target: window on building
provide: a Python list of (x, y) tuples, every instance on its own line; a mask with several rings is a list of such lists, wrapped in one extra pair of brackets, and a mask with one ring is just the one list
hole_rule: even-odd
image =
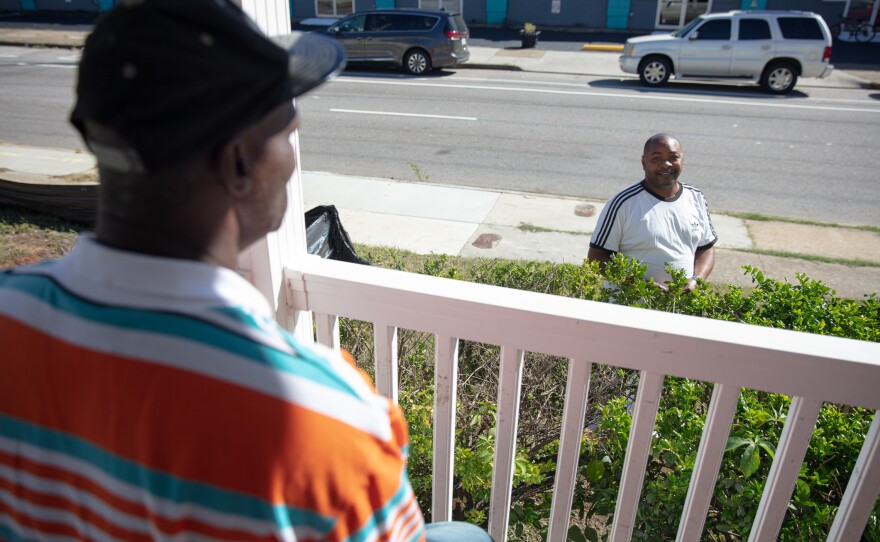
[(316, 15), (328, 17), (338, 16), (339, 17), (353, 13), (353, 0), (316, 0)]

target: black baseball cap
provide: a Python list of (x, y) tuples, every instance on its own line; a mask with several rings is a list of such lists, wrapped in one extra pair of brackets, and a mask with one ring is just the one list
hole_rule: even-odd
[(87, 38), (79, 67), (76, 104), (70, 118), (101, 166), (123, 172), (143, 173), (161, 170), (217, 148), (282, 103), (311, 90), (341, 72), (345, 63), (344, 49), (332, 39), (315, 34), (296, 33), (269, 39), (238, 6), (227, 0), (128, 0), (104, 15)]

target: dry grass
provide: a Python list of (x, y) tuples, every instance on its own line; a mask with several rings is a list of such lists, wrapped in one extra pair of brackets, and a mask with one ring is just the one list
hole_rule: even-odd
[(76, 240), (81, 226), (45, 215), (10, 207), (0, 206), (0, 269), (4, 269), (38, 262), (47, 259), (58, 258), (71, 250)]

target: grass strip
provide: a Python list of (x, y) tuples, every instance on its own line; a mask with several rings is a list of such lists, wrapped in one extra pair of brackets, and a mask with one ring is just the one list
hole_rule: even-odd
[(768, 222), (779, 222), (803, 225), (858, 230), (880, 233), (880, 227), (867, 225), (863, 225), (859, 226), (834, 223), (830, 223), (801, 219), (771, 216), (755, 213), (733, 212), (725, 212), (720, 214), (745, 220)]
[(738, 252), (786, 258), (793, 259), (797, 259), (822, 263), (838, 264), (850, 267), (880, 267), (880, 263), (865, 260), (834, 258), (818, 255), (811, 255), (773, 250), (759, 249), (749, 249), (733, 248), (732, 250)]

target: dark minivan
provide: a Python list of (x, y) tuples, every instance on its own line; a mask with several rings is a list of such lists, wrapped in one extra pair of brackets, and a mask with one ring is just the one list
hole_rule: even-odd
[(433, 69), (454, 67), (467, 61), (469, 57), (467, 42), (469, 35), (468, 27), (460, 14), (442, 11), (392, 9), (363, 11), (354, 13), (333, 24), (324, 31), (339, 41), (345, 47), (349, 64), (386, 64), (406, 70), (410, 74), (419, 75), (428, 73)]

